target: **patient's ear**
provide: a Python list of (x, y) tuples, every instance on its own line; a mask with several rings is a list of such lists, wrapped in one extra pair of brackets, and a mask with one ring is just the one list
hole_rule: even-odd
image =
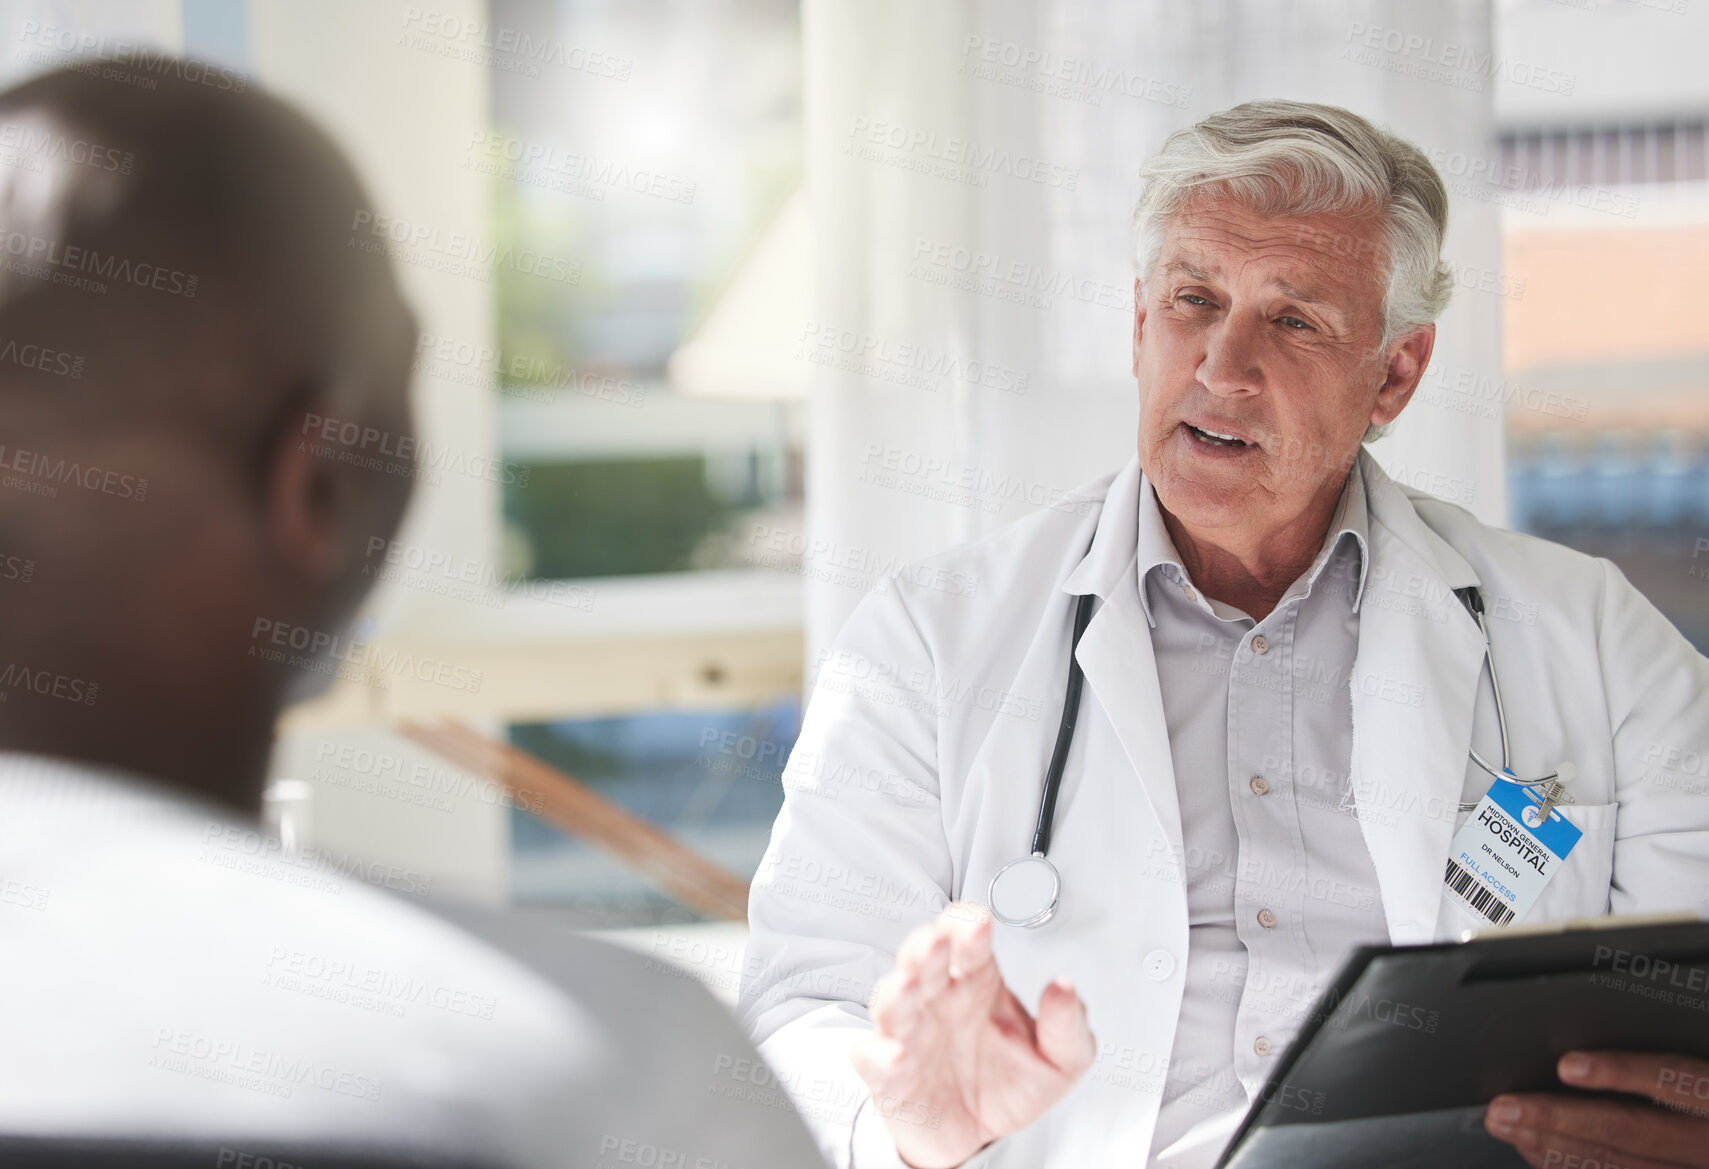
[(346, 562), (355, 486), (350, 469), (324, 450), (325, 444), (317, 444), (309, 421), (317, 415), (307, 409), (292, 409), (273, 435), (266, 455), (263, 497), (265, 537), (275, 556), (304, 580), (322, 585), (337, 577)]

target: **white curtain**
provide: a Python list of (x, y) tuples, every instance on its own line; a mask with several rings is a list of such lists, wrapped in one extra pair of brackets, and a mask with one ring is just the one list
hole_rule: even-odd
[[(1442, 160), (1493, 159), (1490, 0), (1328, 2), (1104, 0), (805, 0), (807, 179), (817, 247), (817, 290), (802, 337), (815, 371), (809, 406), (808, 523), (817, 560), (806, 576), (808, 671), (873, 577), (902, 562), (984, 534), (1130, 457), (1137, 412), (1129, 363), (1133, 270), (1130, 222), (1138, 167), (1170, 131), (1246, 99), (1281, 96), (1340, 103), (1411, 139)], [(1501, 523), (1506, 511), (1499, 394), (1499, 298), (1460, 290), (1441, 324), (1427, 389), (1373, 452), (1399, 476)], [(1454, 182), (1447, 258), (1473, 283), (1499, 266), (1497, 208), (1482, 189)]]

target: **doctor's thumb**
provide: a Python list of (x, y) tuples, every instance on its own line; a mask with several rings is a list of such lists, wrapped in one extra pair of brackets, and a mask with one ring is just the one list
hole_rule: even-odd
[(1038, 1051), (1069, 1078), (1076, 1078), (1090, 1067), (1096, 1054), (1096, 1041), (1089, 1027), (1086, 1008), (1069, 980), (1060, 978), (1047, 985), (1041, 996), (1035, 1024)]

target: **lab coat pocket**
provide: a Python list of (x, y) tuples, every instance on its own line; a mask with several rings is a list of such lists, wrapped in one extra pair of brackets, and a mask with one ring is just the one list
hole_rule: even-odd
[(1617, 804), (1565, 804), (1557, 806), (1561, 816), (1581, 831), (1581, 837), (1538, 898), (1525, 920), (1532, 922), (1601, 915), (1608, 913), (1616, 828)]
[[(1599, 805), (1557, 805), (1563, 817), (1580, 830), (1582, 835), (1530, 908), (1515, 924), (1532, 924), (1546, 921), (1605, 915), (1608, 911), (1617, 804)], [(1466, 931), (1491, 930), (1493, 924), (1459, 897), (1444, 888), (1436, 937), (1446, 940), (1458, 939)], [(1464, 811), (1457, 817), (1456, 834), (1472, 814)]]

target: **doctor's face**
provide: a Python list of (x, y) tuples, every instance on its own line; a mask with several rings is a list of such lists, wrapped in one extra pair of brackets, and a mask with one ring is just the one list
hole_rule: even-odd
[(1378, 220), (1337, 215), (1269, 218), (1224, 198), (1202, 198), (1166, 223), (1156, 266), (1143, 283), (1136, 283), (1133, 363), (1140, 403), (1139, 458), (1165, 509), (1200, 537), (1243, 536), (1260, 541), (1315, 518), (1337, 495), (1369, 424), (1391, 422), (1406, 404), (1429, 358), (1435, 328), (1430, 325), (1379, 349), (1386, 270)]

